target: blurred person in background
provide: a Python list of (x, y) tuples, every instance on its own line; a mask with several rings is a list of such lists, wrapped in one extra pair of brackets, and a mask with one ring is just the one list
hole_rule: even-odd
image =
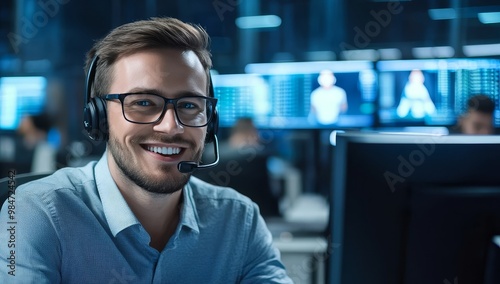
[(252, 118), (240, 118), (231, 129), (231, 133), (229, 139), (229, 144), (230, 148), (235, 149), (244, 148), (246, 147), (259, 148), (261, 149), (264, 145), (261, 145), (258, 131), (253, 122)]
[(31, 115), (27, 115), (22, 118), (17, 130), (17, 133), (22, 137), (23, 145), (28, 151), (33, 151), (33, 155), (31, 165), (31, 173), (48, 173), (56, 170), (56, 161), (57, 149), (49, 141), (49, 133), (51, 132), (53, 123), (49, 115), (42, 113), (43, 114)]
[(495, 134), (494, 123), (494, 117), (495, 103), (489, 96), (482, 94), (478, 95), (475, 95), (469, 98), (467, 102), (467, 109), (458, 119), (457, 123), (450, 131), (451, 134), (485, 135)]

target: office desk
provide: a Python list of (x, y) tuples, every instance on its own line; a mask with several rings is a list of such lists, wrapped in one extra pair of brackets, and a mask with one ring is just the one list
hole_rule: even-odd
[(268, 226), (273, 236), (274, 245), (280, 250), (282, 260), (286, 268), (289, 275), (296, 284), (325, 284), (326, 261), (329, 256), (327, 252), (327, 241), (324, 235), (327, 227), (329, 211), (329, 207), (325, 199), (315, 195), (300, 195), (294, 202), (292, 206), (284, 213), (282, 219), (266, 220)]
[(328, 256), (327, 251), (327, 242), (325, 238), (321, 237), (293, 237), (289, 238), (285, 237), (273, 239), (274, 245), (281, 251), (281, 258), (287, 270), (289, 276), (291, 277), (295, 284), (325, 284), (325, 277), (326, 261)]

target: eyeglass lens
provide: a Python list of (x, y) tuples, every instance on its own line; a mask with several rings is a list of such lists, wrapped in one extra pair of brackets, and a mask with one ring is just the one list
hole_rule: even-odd
[[(145, 123), (154, 122), (158, 120), (162, 114), (166, 102), (164, 98), (160, 96), (149, 94), (130, 94), (125, 97), (123, 101), (123, 109), (125, 117), (129, 120), (134, 122)], [(183, 124), (189, 126), (202, 126), (206, 124), (209, 116), (210, 118), (211, 113), (207, 113), (207, 110), (211, 110), (211, 102), (204, 97), (183, 97), (174, 101), (174, 108), (178, 120)]]

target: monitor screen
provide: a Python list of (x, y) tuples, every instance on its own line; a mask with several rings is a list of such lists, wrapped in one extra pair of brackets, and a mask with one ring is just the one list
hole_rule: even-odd
[(375, 65), (379, 75), (379, 96), (378, 123), (382, 126), (405, 126), (409, 125), (430, 126), (450, 126), (455, 124), (458, 117), (465, 112), (468, 98), (474, 95), (483, 94), (490, 96), (496, 103), (497, 107), (494, 117), (496, 127), (500, 125), (500, 111), (499, 107), (500, 91), (500, 60), (488, 59), (430, 59), (428, 60), (406, 60), (380, 61)]
[(483, 283), (488, 265), (487, 257), (492, 237), (500, 232), (500, 176), (497, 171), (500, 167), (500, 136), (484, 136), (360, 133), (337, 133), (333, 153), (332, 186), (330, 198), (330, 244), (329, 283), (383, 283), (387, 284), (448, 283), (457, 278), (459, 283)]
[(249, 117), (254, 119), (255, 124), (261, 126), (266, 124), (271, 111), (271, 107), (268, 87), (261, 76), (253, 74), (212, 74), (212, 80), (214, 87), (214, 94), (218, 101), (217, 106), (219, 117), (219, 127), (232, 127), (239, 117)]
[(376, 74), (373, 67), (373, 63), (368, 61), (323, 61), (317, 62), (258, 63), (246, 65), (245, 72), (259, 77), (266, 90), (266, 111), (258, 114), (258, 126), (262, 127), (283, 129), (285, 128), (302, 129), (341, 128), (353, 128), (372, 127), (374, 121), (373, 117), (376, 101)]
[(39, 114), (45, 107), (47, 81), (45, 77), (37, 76), (21, 76), (17, 77), (0, 77), (0, 130), (16, 130), (22, 117), (28, 114)]

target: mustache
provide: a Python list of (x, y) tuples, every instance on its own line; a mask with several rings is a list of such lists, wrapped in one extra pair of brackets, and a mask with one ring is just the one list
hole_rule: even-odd
[(150, 135), (138, 136), (132, 139), (131, 142), (135, 143), (140, 144), (147, 141), (148, 142), (156, 142), (170, 144), (186, 144), (190, 146), (188, 147), (195, 148), (196, 144), (192, 141), (184, 139), (180, 136), (179, 135), (171, 136), (163, 135), (159, 133), (154, 133)]

